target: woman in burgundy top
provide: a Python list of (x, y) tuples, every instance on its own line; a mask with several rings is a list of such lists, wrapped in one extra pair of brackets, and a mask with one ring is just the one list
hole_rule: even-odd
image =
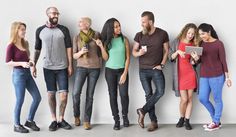
[[(219, 40), (215, 30), (214, 29), (210, 24), (203, 23), (198, 27), (199, 31), (199, 35), (202, 41), (201, 40), (200, 46), (203, 47), (203, 53), (199, 61), (201, 62), (200, 73), (199, 98), (200, 102), (204, 105), (210, 114), (212, 119), (212, 122), (203, 126), (204, 127), (206, 131), (212, 131), (220, 128), (221, 126), (220, 120), (222, 113), (223, 106), (222, 95), (222, 91), (224, 83), (225, 82), (226, 82), (228, 87), (232, 86), (231, 85), (231, 81), (229, 78), (228, 70), (227, 66), (225, 53), (224, 44)], [(214, 101), (214, 105), (210, 102), (209, 98), (211, 91), (213, 96)], [(193, 58), (198, 61), (198, 59), (197, 55)]]
[[(24, 100), (25, 93), (25, 89), (27, 89), (33, 99), (28, 116), (28, 117), (25, 123), (25, 126), (35, 131), (39, 131), (40, 129), (33, 120), (34, 120), (35, 113), (41, 100), (41, 96), (39, 92), (38, 88), (34, 80), (31, 75), (30, 68), (30, 67), (34, 65), (34, 63), (33, 62), (29, 60), (29, 53), (28, 42), (24, 39), (26, 31), (26, 26), (24, 23), (20, 22), (14, 22), (11, 27), (11, 30), (10, 43), (7, 48), (6, 59), (7, 66), (8, 65), (13, 67), (13, 72), (12, 79), (15, 90), (16, 101), (14, 113), (14, 131), (17, 132), (23, 133), (27, 133), (30, 131), (24, 127), (20, 122), (20, 118), (21, 110)], [(36, 73), (32, 75), (36, 76)]]
[(173, 90), (175, 91), (177, 96), (180, 96), (180, 103), (179, 107), (180, 113), (180, 118), (177, 124), (176, 123), (176, 127), (182, 127), (185, 125), (186, 130), (191, 130), (192, 128), (189, 122), (190, 114), (191, 116), (192, 104), (192, 97), (194, 89), (196, 89), (197, 85), (196, 84), (196, 74), (193, 67), (191, 63), (191, 56), (190, 54), (186, 54), (185, 51), (186, 46), (196, 46), (197, 38), (196, 34), (197, 30), (196, 24), (190, 23), (186, 24), (178, 36), (172, 43), (170, 47), (170, 50), (169, 57), (172, 63), (173, 67)]

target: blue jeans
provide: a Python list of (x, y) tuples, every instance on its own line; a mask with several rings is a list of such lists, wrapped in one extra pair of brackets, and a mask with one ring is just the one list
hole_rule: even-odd
[(84, 122), (90, 122), (92, 112), (93, 100), (94, 93), (96, 84), (100, 74), (100, 68), (88, 68), (78, 67), (76, 71), (75, 80), (73, 91), (73, 101), (74, 115), (75, 117), (79, 117), (80, 115), (80, 98), (82, 89), (86, 79), (87, 77), (87, 83), (86, 96), (86, 100), (84, 116)]
[(120, 120), (119, 113), (118, 105), (117, 100), (118, 89), (119, 87), (119, 92), (121, 101), (122, 109), (122, 113), (123, 117), (127, 117), (128, 113), (129, 100), (128, 89), (129, 77), (127, 73), (127, 77), (126, 80), (123, 84), (119, 84), (119, 81), (124, 71), (123, 67), (122, 69), (115, 69), (107, 68), (106, 66), (105, 71), (105, 76), (108, 88), (110, 100), (110, 105), (112, 112), (113, 118), (115, 121), (119, 121)]
[[(222, 113), (223, 107), (222, 95), (222, 91), (225, 79), (224, 74), (223, 75), (215, 77), (206, 78), (204, 77), (200, 77), (199, 98), (200, 102), (204, 105), (210, 114), (213, 121), (214, 122), (217, 124), (219, 124)], [(215, 104), (215, 106), (209, 101), (209, 97), (211, 92), (212, 92)]]
[(12, 77), (13, 83), (15, 88), (16, 102), (14, 113), (14, 123), (15, 125), (19, 125), (20, 123), (20, 119), (21, 109), (24, 101), (25, 93), (25, 89), (27, 89), (33, 99), (33, 101), (31, 105), (27, 120), (32, 121), (33, 121), (35, 114), (36, 111), (41, 100), (41, 96), (39, 92), (38, 88), (34, 80), (31, 75), (30, 69), (20, 69), (14, 68)]
[[(145, 92), (146, 102), (146, 104), (142, 107), (144, 113), (149, 113), (149, 118), (150, 116), (151, 121), (156, 122), (157, 122), (157, 118), (155, 112), (155, 105), (160, 98), (164, 95), (165, 85), (165, 80), (163, 72), (160, 70), (154, 69), (156, 70), (150, 69), (140, 69), (139, 73), (140, 77), (140, 80), (143, 88)], [(156, 89), (155, 90), (154, 94), (153, 92), (152, 85), (152, 80), (154, 84)]]

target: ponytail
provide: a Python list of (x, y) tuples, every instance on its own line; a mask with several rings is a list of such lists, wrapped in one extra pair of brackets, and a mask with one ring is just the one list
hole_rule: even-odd
[(202, 30), (204, 32), (210, 33), (211, 36), (216, 39), (219, 39), (217, 34), (215, 30), (212, 25), (205, 23), (203, 23), (199, 25), (198, 30)]

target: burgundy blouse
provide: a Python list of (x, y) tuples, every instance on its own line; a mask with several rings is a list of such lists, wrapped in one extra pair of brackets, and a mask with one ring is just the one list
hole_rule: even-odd
[(203, 47), (203, 54), (201, 57), (201, 65), (200, 76), (203, 77), (214, 77), (219, 76), (223, 74), (228, 71), (226, 60), (225, 50), (224, 48), (224, 44), (219, 40), (217, 40), (213, 42), (204, 42), (200, 45)]
[[(27, 51), (23, 51), (19, 49), (12, 43), (13, 44), (9, 44), (7, 48), (6, 57), (6, 62), (12, 61), (19, 62), (27, 62), (29, 61), (29, 57), (28, 56)], [(17, 67), (13, 67), (16, 68), (24, 68), (21, 66), (15, 66)]]

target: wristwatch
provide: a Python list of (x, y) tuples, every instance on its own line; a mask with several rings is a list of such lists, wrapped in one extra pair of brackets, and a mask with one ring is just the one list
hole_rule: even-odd
[(166, 66), (164, 64), (160, 64), (160, 65), (162, 69)]

